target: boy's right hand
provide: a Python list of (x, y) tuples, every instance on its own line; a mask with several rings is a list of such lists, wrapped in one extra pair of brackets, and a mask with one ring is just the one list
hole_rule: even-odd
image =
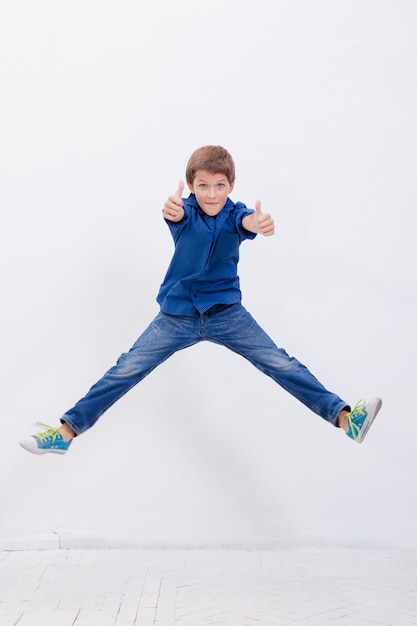
[(163, 213), (164, 218), (174, 222), (178, 222), (182, 220), (184, 216), (184, 211), (183, 207), (182, 194), (184, 187), (184, 182), (180, 179), (178, 189), (174, 195), (170, 195), (168, 199), (164, 204)]

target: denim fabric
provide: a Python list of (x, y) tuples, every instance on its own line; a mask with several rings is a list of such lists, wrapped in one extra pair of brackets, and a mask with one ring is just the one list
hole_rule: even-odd
[(311, 374), (307, 368), (276, 345), (241, 304), (235, 304), (223, 310), (213, 313), (196, 314), (192, 317), (188, 316), (176, 316), (159, 313), (129, 351), (120, 356), (116, 365), (109, 370), (104, 375), (72, 409), (66, 412), (61, 421), (68, 423), (77, 435), (90, 428), (105, 411), (160, 364), (177, 351), (193, 345), (201, 341), (209, 341), (224, 346), (241, 355), (318, 415), (335, 426), (339, 413), (347, 405), (341, 398), (325, 389), (321, 383)]

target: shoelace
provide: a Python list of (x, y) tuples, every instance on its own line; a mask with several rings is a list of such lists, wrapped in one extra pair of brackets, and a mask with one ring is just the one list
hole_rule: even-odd
[(353, 420), (356, 416), (360, 416), (365, 415), (364, 409), (366, 402), (365, 400), (359, 400), (353, 409), (348, 415), (348, 423), (354, 439), (357, 440), (359, 437), (361, 429)]
[(36, 422), (35, 425), (38, 427), (45, 429), (45, 432), (36, 434), (35, 436), (39, 441), (43, 442), (49, 439), (53, 441), (60, 435), (58, 431), (54, 428), (48, 425), (44, 424), (40, 422)]

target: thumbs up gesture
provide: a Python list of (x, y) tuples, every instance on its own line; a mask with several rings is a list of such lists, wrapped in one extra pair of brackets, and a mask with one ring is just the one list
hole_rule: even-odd
[(274, 221), (270, 214), (266, 213), (262, 213), (261, 208), (261, 203), (258, 199), (255, 204), (255, 212), (250, 215), (245, 217), (242, 221), (242, 223), (245, 229), (251, 232), (258, 233), (265, 236), (270, 236), (274, 235), (275, 230)]
[(182, 195), (184, 188), (184, 182), (180, 179), (178, 186), (178, 188), (175, 194), (169, 196), (163, 207), (163, 214), (164, 218), (174, 222), (178, 222), (182, 220), (184, 216), (184, 211), (183, 206)]

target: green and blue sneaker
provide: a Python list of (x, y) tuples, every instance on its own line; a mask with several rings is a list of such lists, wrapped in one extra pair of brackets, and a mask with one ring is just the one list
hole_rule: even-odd
[(20, 446), (31, 453), (39, 455), (49, 453), (62, 454), (66, 453), (71, 444), (71, 441), (65, 441), (60, 433), (54, 428), (40, 422), (36, 422), (36, 426), (41, 428), (45, 431), (22, 439), (19, 442)]
[(353, 410), (348, 413), (348, 422), (349, 430), (346, 434), (358, 443), (362, 443), (366, 435), (381, 407), (383, 401), (377, 397), (365, 402), (365, 400), (360, 400), (356, 405)]

